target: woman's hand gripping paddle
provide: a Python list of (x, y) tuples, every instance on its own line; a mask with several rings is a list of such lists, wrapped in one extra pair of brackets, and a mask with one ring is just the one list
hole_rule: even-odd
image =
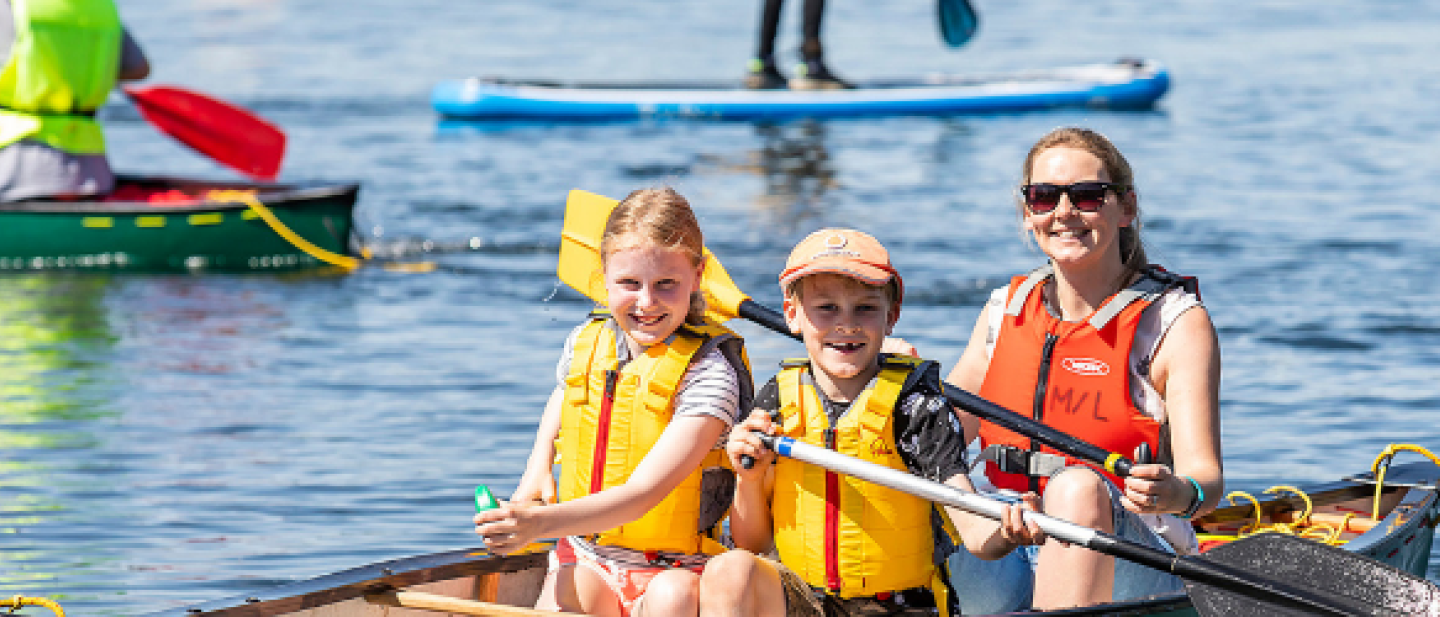
[[(1343, 549), (1289, 535), (1269, 533), (1250, 536), (1226, 544), (1198, 557), (1179, 556), (1125, 540), (1113, 535), (1027, 510), (1023, 515), (1036, 523), (1051, 537), (1178, 576), (1186, 581), (1187, 591), (1197, 611), (1203, 616), (1342, 615), (1440, 615), (1440, 587), (1415, 575)], [(1003, 502), (785, 437), (760, 436), (777, 454), (989, 518), (1001, 520)]]
[(276, 126), (246, 110), (195, 92), (172, 86), (149, 86), (145, 87), (125, 87), (125, 91), (136, 104), (144, 118), (160, 130), (193, 149), (256, 180), (273, 181), (278, 174), (284, 155), (286, 136)]
[[(557, 273), (562, 281), (602, 305), (606, 300), (600, 250), (600, 242), (608, 216), (618, 202), (614, 199), (577, 189), (570, 192), (567, 202)], [(1133, 462), (1120, 454), (1112, 453), (1000, 406), (950, 384), (944, 384), (944, 393), (951, 404), (1007, 429), (1027, 436), (1069, 455), (1096, 463), (1117, 476), (1128, 476)], [(714, 255), (706, 248), (705, 274), (701, 284), (709, 309), (707, 316), (718, 323), (737, 317), (744, 318), (774, 331), (798, 339), (789, 329), (780, 313), (757, 303), (739, 289)]]

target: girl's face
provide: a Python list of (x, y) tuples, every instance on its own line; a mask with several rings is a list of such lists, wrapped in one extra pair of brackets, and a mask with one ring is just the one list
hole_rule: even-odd
[(684, 322), (688, 312), (692, 293), (697, 290), (704, 266), (694, 266), (689, 254), (682, 250), (657, 247), (647, 242), (619, 244), (630, 247), (612, 251), (604, 259), (605, 282), (610, 310), (637, 356), (645, 347), (664, 341)]
[[(1068, 195), (1062, 197), (1054, 210), (1043, 214), (1033, 214), (1027, 208), (1024, 224), (1031, 232), (1040, 249), (1058, 265), (1079, 265), (1112, 261), (1120, 264), (1118, 236), (1120, 228), (1131, 225), (1134, 219), (1133, 209), (1124, 207), (1119, 195), (1112, 191), (1106, 191), (1104, 204), (1096, 212), (1082, 212), (1075, 208)], [(1034, 160), (1030, 180), (1031, 184), (1067, 185), (1083, 182), (1110, 182), (1102, 161), (1091, 153), (1076, 148), (1054, 147), (1041, 152)]]

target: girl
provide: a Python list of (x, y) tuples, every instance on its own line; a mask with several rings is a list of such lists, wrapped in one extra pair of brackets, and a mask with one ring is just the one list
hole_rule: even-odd
[[(662, 188), (634, 191), (610, 214), (600, 246), (609, 311), (597, 311), (570, 335), (558, 366), (560, 382), (549, 399), (527, 468), (509, 505), (475, 515), (476, 531), (495, 553), (513, 552), (538, 538), (562, 536), (552, 557), (552, 586), (542, 598), (539, 606), (602, 616), (650, 616), (697, 615), (698, 576), (709, 556), (724, 551), (715, 539), (734, 484), (725, 480), (723, 438), (750, 403), (753, 388), (741, 339), (725, 328), (705, 322), (700, 285), (704, 268), (703, 237), (689, 203), (672, 189)], [(557, 505), (533, 505), (557, 495), (552, 469), (558, 437), (561, 468)]]

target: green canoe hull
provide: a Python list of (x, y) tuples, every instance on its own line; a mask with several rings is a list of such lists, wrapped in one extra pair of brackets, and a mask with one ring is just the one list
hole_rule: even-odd
[[(118, 201), (36, 201), (0, 203), (0, 270), (174, 270), (178, 269), (259, 270), (310, 268), (326, 264), (286, 240), (245, 203), (208, 201), (179, 205)], [(167, 178), (121, 177), (118, 182), (157, 190), (170, 189), (185, 191), (224, 190), (252, 190), (259, 201), (272, 211), (283, 225), (317, 247), (331, 253), (347, 254), (358, 184), (308, 186), (213, 182)]]

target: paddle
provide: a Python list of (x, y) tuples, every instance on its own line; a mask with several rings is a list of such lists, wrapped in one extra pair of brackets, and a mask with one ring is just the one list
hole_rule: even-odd
[[(610, 198), (576, 189), (568, 197), (557, 272), (562, 281), (594, 300), (603, 303), (606, 299), (600, 257), (600, 241), (609, 213), (618, 202)], [(1127, 476), (1133, 463), (1122, 455), (1109, 452), (949, 384), (944, 384), (944, 393), (950, 403), (1007, 429), (1027, 436), (1072, 456), (1097, 463), (1116, 476)], [(752, 300), (738, 288), (715, 256), (706, 248), (707, 263), (701, 285), (709, 308), (707, 315), (719, 323), (739, 316), (779, 333), (798, 338), (787, 326), (781, 314)]]
[(961, 46), (971, 39), (978, 28), (978, 16), (968, 0), (938, 0), (937, 4), (938, 20), (942, 38), (949, 47), (955, 48)]
[[(1440, 615), (1440, 588), (1422, 578), (1346, 550), (1284, 534), (1260, 534), (1233, 541), (1198, 557), (1177, 556), (1100, 531), (1027, 510), (1023, 516), (1034, 521), (1051, 537), (1185, 578), (1188, 594), (1200, 615)], [(758, 435), (777, 454), (996, 520), (1001, 518), (1003, 502), (786, 437)]]
[(143, 117), (163, 132), (201, 153), (254, 179), (272, 182), (278, 174), (284, 154), (286, 137), (276, 126), (250, 112), (225, 102), (177, 86), (124, 87), (125, 91), (137, 105)]

